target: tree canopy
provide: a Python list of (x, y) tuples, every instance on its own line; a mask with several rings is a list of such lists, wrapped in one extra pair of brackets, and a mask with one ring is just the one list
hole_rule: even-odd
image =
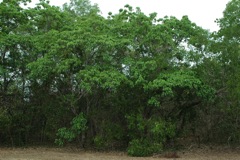
[(48, 1), (42, 0), (32, 8), (23, 7), (31, 1), (25, 0), (3, 0), (0, 4), (0, 143), (20, 146), (47, 142), (62, 145), (71, 143), (80, 144), (84, 147), (94, 147), (98, 149), (116, 149), (125, 148), (130, 156), (146, 156), (159, 152), (168, 147), (171, 142), (180, 143), (177, 139), (192, 136), (200, 142), (228, 143), (230, 139), (233, 143), (240, 143), (240, 109), (239, 105), (240, 91), (239, 53), (240, 47), (239, 17), (240, 5), (240, 0), (233, 0), (228, 3), (224, 12), (224, 17), (217, 20), (221, 30), (212, 33), (191, 22), (188, 17), (184, 15), (181, 19), (166, 16), (160, 19), (155, 12), (147, 15), (137, 8), (126, 5), (116, 14), (109, 13), (107, 18), (100, 15), (100, 10), (97, 4), (92, 5), (89, 0), (72, 0), (61, 7), (51, 6)]

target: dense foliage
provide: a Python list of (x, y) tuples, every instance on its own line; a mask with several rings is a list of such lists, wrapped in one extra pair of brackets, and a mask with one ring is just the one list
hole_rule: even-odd
[(223, 18), (216, 20), (220, 27), (220, 31), (211, 33), (192, 23), (186, 15), (180, 19), (166, 16), (158, 19), (156, 12), (146, 16), (139, 8), (134, 9), (127, 5), (116, 14), (109, 13), (107, 18), (101, 17), (98, 5), (93, 5), (87, 0), (72, 0), (61, 8), (49, 5), (48, 1), (42, 0), (33, 8), (26, 7), (28, 0), (4, 0), (0, 4), (0, 144), (22, 145), (52, 143), (63, 145), (70, 143), (80, 144), (84, 147), (94, 147), (99, 150), (106, 149), (127, 149), (128, 155), (139, 156), (145, 156), (161, 151), (170, 144), (177, 144), (179, 139), (193, 137), (200, 142), (229, 143), (240, 143), (240, 72), (239, 68), (240, 42), (240, 12), (240, 0), (232, 0), (226, 7)]

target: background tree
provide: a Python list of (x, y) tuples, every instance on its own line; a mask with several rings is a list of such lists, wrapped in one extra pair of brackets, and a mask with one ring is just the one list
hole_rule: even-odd
[[(233, 0), (228, 3), (224, 12), (223, 18), (217, 20), (220, 27), (220, 29), (216, 36), (216, 46), (219, 47), (217, 51), (219, 54), (219, 60), (221, 67), (222, 78), (221, 78), (223, 86), (222, 87), (221, 102), (222, 103), (218, 105), (223, 109), (224, 120), (220, 121), (219, 124), (224, 130), (226, 132), (222, 135), (226, 135), (225, 141), (228, 136), (228, 140), (230, 140), (238, 143), (240, 141), (239, 124), (239, 99), (240, 88), (239, 87), (239, 72), (240, 74), (239, 65), (239, 53), (240, 39), (239, 24), (240, 26), (239, 18), (240, 0)], [(227, 130), (224, 128), (228, 128)]]

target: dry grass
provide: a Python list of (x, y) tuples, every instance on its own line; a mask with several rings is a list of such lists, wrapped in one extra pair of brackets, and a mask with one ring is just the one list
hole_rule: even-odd
[(240, 149), (221, 148), (217, 148), (211, 149), (206, 147), (201, 149), (194, 149), (192, 148), (188, 150), (182, 151), (177, 153), (178, 158), (173, 157), (165, 158), (166, 154), (168, 155), (172, 153), (164, 153), (159, 155), (155, 155), (151, 157), (143, 158), (130, 157), (125, 154), (127, 153), (121, 152), (102, 152), (86, 151), (74, 149), (46, 148), (42, 148), (39, 147), (35, 148), (0, 148), (0, 160), (167, 160), (171, 159), (184, 160), (240, 160)]

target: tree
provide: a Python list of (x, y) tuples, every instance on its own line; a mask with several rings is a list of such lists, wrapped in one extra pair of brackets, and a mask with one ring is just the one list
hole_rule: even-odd
[(100, 12), (99, 8), (97, 4), (92, 5), (90, 1), (88, 0), (71, 0), (69, 4), (67, 3), (66, 2), (63, 6), (63, 10), (64, 10), (76, 15), (81, 16), (87, 15), (92, 13), (96, 13)]
[[(29, 61), (29, 55), (28, 51), (31, 47), (31, 37), (28, 31), (31, 27), (28, 24), (28, 19), (27, 12), (21, 6), (22, 3), (27, 3), (27, 0), (19, 0), (6, 1), (0, 2), (0, 20), (1, 18), (0, 27), (0, 58), (1, 56), (0, 65), (0, 101), (2, 118), (8, 121), (4, 128), (0, 127), (4, 130), (3, 135), (4, 139), (11, 139), (11, 144), (20, 144), (26, 140), (24, 134), (26, 135), (28, 131), (26, 124), (27, 118), (20, 122), (19, 123), (19, 119), (26, 113), (21, 111), (26, 109), (26, 106), (24, 102), (27, 98), (28, 95), (27, 90), (27, 78), (26, 74), (27, 72), (26, 65)], [(20, 139), (24, 141), (18, 141)], [(4, 126), (4, 121), (2, 125)]]
[(239, 119), (239, 95), (240, 97), (239, 76), (240, 72), (239, 67), (239, 53), (240, 39), (239, 24), (240, 26), (239, 18), (240, 0), (233, 0), (228, 3), (224, 12), (223, 18), (216, 20), (220, 27), (220, 29), (216, 36), (216, 46), (218, 47), (217, 51), (219, 54), (219, 61), (221, 66), (222, 78), (222, 91), (224, 91), (221, 97), (225, 95), (225, 98), (221, 100), (223, 110), (227, 120), (221, 122), (220, 125), (224, 128), (228, 128), (229, 132), (225, 131), (222, 135), (226, 135), (226, 138), (233, 140), (238, 143), (240, 139), (239, 126), (237, 119)]
[[(234, 0), (229, 3), (224, 13), (224, 17), (218, 21), (221, 28), (218, 33), (211, 33), (192, 23), (185, 15), (181, 19), (166, 16), (158, 19), (156, 13), (146, 15), (138, 8), (134, 9), (127, 4), (116, 14), (109, 13), (108, 19), (99, 15), (98, 5), (93, 5), (87, 0), (73, 0), (61, 8), (50, 5), (48, 1), (42, 0), (34, 7), (25, 9), (20, 6), (27, 1), (12, 1), (3, 1), (0, 5), (0, 53), (1, 57), (0, 76), (0, 140), (6, 143), (21, 145), (37, 142), (55, 142), (61, 145), (65, 143), (78, 143), (85, 147), (95, 147), (99, 149), (127, 148), (128, 154), (135, 156), (146, 156), (163, 150), (171, 141), (175, 141), (179, 137), (200, 134), (211, 135), (210, 138), (219, 135), (226, 139), (233, 138), (237, 139), (239, 135), (238, 113), (239, 109), (239, 62), (238, 11), (239, 1)], [(223, 135), (222, 130), (226, 127), (231, 128), (228, 133), (226, 129)], [(218, 120), (225, 117), (226, 122)]]

